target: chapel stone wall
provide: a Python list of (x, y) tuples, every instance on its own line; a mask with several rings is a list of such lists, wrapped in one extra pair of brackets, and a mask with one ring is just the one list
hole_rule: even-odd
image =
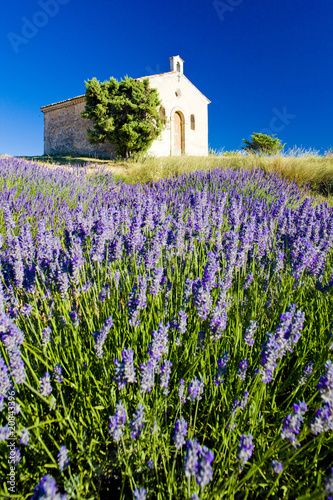
[(72, 154), (86, 156), (99, 157), (107, 159), (115, 157), (116, 153), (114, 145), (108, 143), (102, 144), (90, 144), (87, 135), (87, 129), (93, 127), (92, 122), (82, 117), (81, 114), (85, 107), (85, 96), (81, 96), (65, 102), (43, 107), (42, 110), (44, 114), (44, 154)]

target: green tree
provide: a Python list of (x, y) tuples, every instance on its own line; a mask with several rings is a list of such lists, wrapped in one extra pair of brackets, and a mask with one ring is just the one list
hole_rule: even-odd
[(157, 90), (150, 88), (148, 77), (141, 81), (126, 77), (119, 82), (114, 78), (101, 83), (96, 78), (86, 81), (86, 103), (85, 110), (82, 114), (83, 117), (92, 120), (94, 129), (88, 129), (88, 139), (91, 144), (109, 142), (116, 146), (117, 154), (122, 157), (128, 158), (133, 154), (146, 151), (155, 139), (160, 135), (165, 123), (165, 118), (159, 114), (159, 108), (161, 104)]
[(260, 133), (253, 133), (251, 136), (252, 142), (242, 139), (246, 146), (241, 148), (251, 153), (262, 155), (272, 155), (276, 154), (282, 150), (285, 144), (281, 144), (281, 142), (278, 138), (273, 135), (268, 135)]

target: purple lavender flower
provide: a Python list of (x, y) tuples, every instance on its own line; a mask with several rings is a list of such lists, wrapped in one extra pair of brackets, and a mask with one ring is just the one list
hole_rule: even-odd
[(325, 432), (329, 430), (333, 430), (333, 364), (331, 360), (328, 360), (325, 365), (325, 371), (323, 375), (321, 375), (319, 382), (317, 386), (324, 402), (324, 404), (317, 410), (316, 415), (314, 419), (310, 425), (310, 431), (316, 435), (320, 433)]
[(298, 401), (300, 402), (293, 404), (294, 414), (288, 414), (284, 420), (282, 429), (281, 434), (282, 439), (289, 439), (294, 447), (301, 446), (296, 440), (296, 436), (299, 435), (300, 431), (301, 424), (304, 419), (304, 415), (307, 410), (307, 406), (305, 402)]
[(207, 257), (208, 261), (204, 269), (202, 282), (208, 290), (210, 290), (215, 286), (216, 276), (217, 273), (219, 269), (219, 255), (218, 253), (208, 252)]
[(239, 364), (239, 367), (237, 373), (238, 376), (241, 381), (244, 381), (246, 377), (246, 373), (248, 366), (248, 361), (245, 357)]
[(169, 391), (169, 382), (170, 380), (172, 363), (168, 360), (164, 360), (164, 361), (161, 367), (160, 385), (162, 389), (163, 394), (168, 397)]
[(178, 322), (177, 328), (181, 335), (182, 335), (186, 332), (187, 320), (187, 314), (184, 310), (180, 310), (178, 314), (180, 319), (179, 320), (179, 324)]
[(95, 348), (96, 355), (98, 358), (102, 358), (104, 354), (103, 349), (104, 344), (106, 340), (108, 334), (110, 330), (113, 325), (113, 321), (112, 316), (109, 316), (106, 320), (101, 330), (96, 332), (94, 332)]
[(119, 282), (121, 275), (120, 271), (116, 271), (114, 274), (113, 278), (116, 290), (119, 286)]
[(243, 289), (246, 290), (249, 288), (254, 278), (254, 277), (253, 273), (249, 273), (247, 276), (243, 286)]
[(329, 430), (333, 430), (333, 406), (327, 405), (329, 404), (324, 403), (317, 411), (315, 416), (313, 420), (310, 425), (310, 430), (313, 434), (317, 435), (320, 433), (325, 432)]
[(189, 439), (186, 444), (186, 450), (184, 463), (185, 477), (195, 476), (197, 484), (203, 488), (210, 482), (213, 476), (213, 470), (211, 465), (214, 459), (213, 452), (206, 447), (199, 444), (196, 439)]
[(46, 397), (50, 395), (52, 391), (52, 387), (50, 381), (50, 376), (49, 372), (45, 372), (45, 376), (40, 379), (40, 391), (42, 396)]
[(10, 438), (11, 432), (9, 428), (7, 423), (5, 426), (0, 426), (0, 442), (8, 440), (9, 436)]
[(152, 340), (148, 347), (148, 353), (153, 364), (154, 368), (158, 373), (159, 370), (159, 365), (163, 357), (167, 355), (168, 351), (168, 333), (169, 325), (168, 323), (164, 326), (162, 322), (158, 324), (158, 329), (152, 333)]
[(188, 396), (189, 400), (193, 402), (197, 400), (200, 400), (204, 391), (204, 380), (202, 376), (200, 380), (195, 376), (191, 381), (188, 388)]
[(99, 301), (103, 303), (106, 298), (108, 294), (108, 289), (107, 287), (103, 287), (100, 292), (98, 296)]
[(333, 406), (333, 362), (330, 360), (328, 360), (325, 365), (325, 372), (320, 378), (319, 382), (317, 386), (324, 402), (328, 404)]
[(137, 407), (137, 410), (134, 412), (132, 420), (131, 420), (129, 425), (130, 427), (131, 439), (135, 439), (141, 435), (141, 432), (144, 427), (145, 418), (144, 417), (144, 406), (140, 402)]
[(59, 468), (60, 468), (61, 472), (63, 472), (63, 470), (67, 468), (70, 462), (69, 453), (67, 448), (65, 447), (67, 446), (62, 445), (60, 448), (60, 449), (57, 456)]
[(61, 495), (58, 491), (57, 486), (54, 478), (48, 474), (41, 479), (39, 483), (34, 489), (34, 493), (30, 500), (67, 500), (67, 494)]
[(247, 463), (251, 456), (252, 456), (254, 448), (253, 440), (253, 436), (251, 434), (243, 435), (245, 434), (241, 435), (239, 446), (238, 445), (237, 457), (240, 461), (243, 466)]
[(302, 374), (298, 382), (300, 386), (301, 385), (305, 385), (307, 381), (308, 377), (309, 377), (313, 370), (312, 365), (313, 367), (313, 363), (312, 361), (309, 363), (310, 364), (305, 366)]
[(33, 306), (30, 304), (24, 304), (24, 306), (22, 306), (21, 311), (20, 310), (22, 316), (27, 317), (29, 317), (31, 314), (33, 310)]
[(134, 491), (133, 492), (133, 498), (136, 500), (146, 500), (146, 495), (147, 491), (144, 487), (140, 488), (136, 487)]
[(183, 379), (181, 379), (179, 385), (178, 390), (178, 394), (180, 401), (181, 405), (182, 404), (186, 403), (186, 396), (184, 395), (185, 387), (185, 383)]
[(7, 366), (0, 353), (0, 402), (4, 400), (7, 396), (8, 391), (11, 387), (11, 383), (8, 375), (9, 371)]
[(147, 299), (146, 295), (147, 291), (147, 278), (143, 276), (138, 276), (138, 284), (134, 284), (131, 292), (129, 295), (128, 306), (129, 322), (130, 325), (135, 327), (139, 325), (140, 321), (138, 317), (140, 310), (145, 309), (147, 305), (146, 299)]
[(287, 351), (293, 352), (293, 347), (298, 341), (300, 337), (300, 332), (303, 327), (304, 317), (304, 313), (300, 310), (296, 312), (296, 305), (292, 305), (286, 312), (281, 315), (280, 322), (274, 334), (269, 332), (267, 335), (267, 341), (263, 346), (261, 358), (261, 366), (260, 371), (263, 383), (267, 383), (273, 380), (274, 371), (277, 365), (277, 360), (282, 358)]
[(126, 410), (121, 401), (119, 401), (119, 402), (116, 406), (116, 410), (115, 415), (111, 417), (110, 415), (109, 420), (110, 422), (109, 427), (109, 431), (114, 441), (118, 442), (121, 438), (123, 434), (124, 428), (126, 421), (127, 417)]
[(42, 332), (42, 345), (45, 346), (49, 343), (51, 336), (51, 329), (50, 327), (46, 327)]
[(79, 326), (80, 320), (79, 322), (79, 317), (76, 311), (75, 310), (71, 310), (73, 311), (69, 312), (69, 316), (72, 322), (74, 328), (77, 328)]
[(29, 432), (25, 427), (22, 431), (20, 439), (20, 443), (26, 445), (27, 445), (30, 439), (30, 434)]
[(192, 440), (193, 439), (189, 439), (186, 444), (186, 450), (184, 463), (184, 467), (185, 477), (190, 477), (197, 474), (199, 462), (198, 451), (198, 443), (196, 439)]
[(151, 283), (150, 290), (150, 294), (154, 295), (158, 295), (159, 291), (160, 293), (160, 288), (163, 275), (163, 267), (156, 267), (154, 271), (154, 275)]
[(219, 385), (224, 383), (224, 379), (223, 378), (225, 375), (227, 370), (227, 366), (229, 362), (230, 356), (229, 351), (225, 351), (225, 353), (218, 359), (217, 364), (217, 375), (214, 379), (215, 385)]
[(24, 363), (21, 357), (20, 350), (16, 349), (12, 351), (11, 350), (9, 363), (10, 365), (11, 371), (11, 375), (16, 383), (20, 384), (24, 382), (26, 377), (26, 371), (25, 373)]
[(199, 458), (198, 471), (196, 476), (196, 480), (199, 486), (203, 488), (212, 480), (213, 476), (213, 470), (211, 465), (214, 459), (214, 453), (204, 445), (199, 448), (198, 452), (199, 454)]
[(258, 327), (258, 323), (255, 321), (251, 320), (249, 325), (245, 333), (244, 338), (245, 343), (246, 343), (251, 347), (253, 346), (255, 342), (254, 335)]
[(152, 469), (154, 465), (154, 461), (153, 460), (149, 460), (147, 464), (147, 468), (150, 470)]
[(278, 462), (277, 460), (273, 460), (271, 465), (274, 473), (276, 474), (280, 474), (283, 470), (283, 466), (282, 463)]
[[(333, 466), (331, 469), (331, 473), (329, 477), (325, 478), (325, 487), (324, 492), (326, 495), (333, 495)], [(327, 500), (332, 500), (333, 497), (329, 496), (327, 498)]]
[(141, 392), (145, 393), (146, 392), (150, 392), (152, 389), (154, 385), (154, 374), (155, 376), (154, 366), (153, 362), (149, 359), (144, 363), (140, 365), (141, 373), (141, 381), (140, 379)]
[(210, 294), (210, 290), (200, 284), (195, 286), (194, 299), (194, 304), (197, 309), (197, 314), (201, 320), (205, 320), (210, 312), (213, 304), (212, 298)]
[(184, 290), (182, 303), (184, 304), (188, 304), (190, 299), (192, 295), (193, 289), (193, 285), (194, 281), (186, 277)]
[(247, 404), (248, 402), (249, 394), (248, 390), (244, 392), (244, 396), (241, 400), (235, 399), (230, 412), (231, 416), (231, 419), (229, 423), (228, 421), (227, 428), (229, 428), (233, 431), (235, 429), (236, 423), (236, 414), (242, 411), (243, 411)]
[(122, 352), (122, 360), (115, 359), (114, 363), (116, 368), (115, 369), (115, 373), (114, 380), (117, 385), (118, 389), (121, 390), (125, 387), (127, 383), (136, 383), (136, 375), (134, 363), (134, 353), (132, 349), (128, 348), (129, 349), (124, 348)]
[(60, 363), (57, 363), (54, 367), (53, 372), (53, 376), (57, 383), (61, 383), (63, 382), (62, 373), (62, 367)]
[(177, 419), (176, 422), (174, 430), (174, 434), (173, 439), (175, 444), (175, 448), (178, 450), (182, 448), (182, 447), (185, 443), (185, 438), (187, 434), (187, 428), (188, 428), (186, 420), (182, 417), (179, 418), (181, 419)]
[(210, 318), (209, 326), (211, 333), (211, 339), (215, 342), (221, 339), (224, 332), (227, 326), (227, 322), (228, 318), (227, 314), (228, 304), (224, 301), (218, 301), (211, 313)]

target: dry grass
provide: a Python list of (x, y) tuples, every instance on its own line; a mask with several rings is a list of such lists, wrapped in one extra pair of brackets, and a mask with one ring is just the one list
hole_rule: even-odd
[(135, 183), (139, 182), (143, 183), (199, 170), (206, 170), (220, 167), (236, 169), (246, 169), (259, 168), (268, 173), (275, 172), (290, 180), (294, 180), (300, 185), (309, 185), (312, 191), (327, 196), (333, 195), (333, 156), (325, 157), (313, 154), (298, 156), (289, 155), (285, 156), (281, 155), (270, 157), (262, 157), (254, 155), (246, 155), (239, 153), (226, 153), (219, 155), (212, 155), (205, 157), (196, 157), (190, 156), (153, 158), (148, 156), (144, 157), (139, 160), (103, 160), (95, 158), (76, 156), (53, 156), (25, 157), (26, 159), (33, 160), (51, 165), (84, 165), (93, 173), (97, 167), (123, 178), (126, 182)]

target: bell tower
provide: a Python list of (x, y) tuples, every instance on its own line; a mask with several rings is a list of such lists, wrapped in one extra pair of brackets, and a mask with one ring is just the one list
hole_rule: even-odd
[(170, 60), (170, 71), (176, 71), (180, 73), (181, 74), (183, 74), (183, 65), (184, 61), (178, 54), (177, 56), (173, 56), (169, 58)]

